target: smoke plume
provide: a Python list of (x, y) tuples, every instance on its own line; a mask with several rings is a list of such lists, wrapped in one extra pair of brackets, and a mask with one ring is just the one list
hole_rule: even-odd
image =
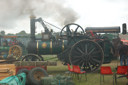
[(73, 22), (78, 19), (78, 15), (77, 14), (73, 9), (66, 5), (64, 0), (0, 0), (0, 4), (1, 8), (0, 13), (0, 25), (6, 25), (6, 24), (11, 26), (15, 25), (16, 21), (22, 19), (20, 20), (27, 18), (31, 15), (33, 14), (38, 17), (37, 18), (41, 16), (43, 19), (43, 17), (47, 18), (51, 18), (61, 25), (65, 25), (65, 24)]

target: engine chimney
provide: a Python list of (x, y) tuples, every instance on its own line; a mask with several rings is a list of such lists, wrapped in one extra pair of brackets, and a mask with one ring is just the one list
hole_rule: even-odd
[(34, 19), (37, 18), (33, 15), (31, 15), (30, 18), (30, 24), (31, 32), (30, 35), (31, 33), (30, 39), (31, 37), (31, 41), (35, 41), (35, 24), (36, 20)]

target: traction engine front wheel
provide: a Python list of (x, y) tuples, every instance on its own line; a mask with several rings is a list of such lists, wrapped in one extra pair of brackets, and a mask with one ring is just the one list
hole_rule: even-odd
[(9, 52), (9, 56), (14, 56), (12, 57), (16, 59), (16, 60), (20, 58), (22, 55), (22, 48), (18, 45), (14, 45), (10, 47)]
[(39, 56), (35, 54), (28, 54), (24, 56), (21, 60), (22, 61), (42, 61), (42, 58)]

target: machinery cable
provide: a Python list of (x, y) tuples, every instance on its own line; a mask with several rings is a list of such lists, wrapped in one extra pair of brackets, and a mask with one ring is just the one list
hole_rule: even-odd
[(48, 22), (43, 20), (44, 22), (60, 30), (61, 30), (61, 28), (54, 25)]

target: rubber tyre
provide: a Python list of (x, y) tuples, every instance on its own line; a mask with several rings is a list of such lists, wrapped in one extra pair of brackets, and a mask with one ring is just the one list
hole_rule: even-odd
[(29, 72), (28, 76), (29, 82), (30, 80), (31, 85), (41, 85), (41, 80), (40, 82), (41, 77), (47, 77), (48, 75), (48, 74), (43, 68), (37, 67), (35, 68), (34, 68)]
[(26, 73), (26, 85), (29, 85), (28, 77), (29, 71), (28, 69), (20, 69), (17, 73), (17, 74), (24, 73), (22, 72)]

